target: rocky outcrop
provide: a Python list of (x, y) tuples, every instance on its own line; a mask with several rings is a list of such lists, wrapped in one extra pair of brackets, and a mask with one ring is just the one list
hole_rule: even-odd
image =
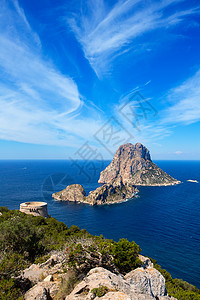
[(85, 202), (85, 196), (86, 194), (84, 188), (79, 184), (73, 184), (68, 186), (63, 190), (59, 192), (53, 194), (52, 196), (55, 200), (66, 201), (81, 202)]
[[(139, 268), (129, 273), (124, 277), (120, 274), (118, 275), (111, 272), (101, 267), (97, 267), (89, 271), (87, 275), (74, 289), (70, 295), (69, 295), (64, 299), (69, 300), (77, 300), (102, 299), (106, 300), (111, 299), (118, 299), (141, 300), (151, 300), (155, 299), (160, 300), (168, 300), (173, 298), (168, 297), (166, 292), (165, 285), (165, 279), (158, 271), (153, 268)], [(94, 290), (102, 287), (106, 287), (106, 291), (104, 297), (99, 297), (94, 294)]]
[(151, 296), (155, 298), (161, 296), (166, 296), (165, 280), (161, 273), (152, 267), (152, 268), (146, 267), (148, 268), (137, 268), (137, 269), (130, 272), (125, 276), (126, 281), (130, 284), (135, 293), (142, 293), (142, 292)]
[(104, 185), (98, 188), (94, 191), (90, 192), (88, 197), (87, 198), (91, 204), (99, 204), (97, 205), (107, 204), (118, 203), (123, 201), (129, 199), (133, 198), (138, 191), (138, 189), (134, 186), (128, 183), (123, 184), (121, 180), (119, 181), (118, 179), (118, 182), (113, 180), (114, 181), (111, 181), (109, 185), (104, 184)]
[(51, 196), (56, 200), (63, 201), (72, 201), (78, 203), (86, 203), (92, 205), (98, 205), (118, 203), (134, 197), (138, 190), (136, 187), (128, 183), (123, 184), (121, 179), (118, 178), (118, 180), (114, 180), (109, 183), (110, 184), (105, 184), (93, 191), (92, 190), (86, 198), (85, 193), (85, 192), (82, 186), (78, 184), (70, 185), (66, 187), (67, 188), (57, 193), (55, 193)]
[(101, 172), (100, 176), (99, 183), (108, 184), (114, 180), (118, 180), (119, 177), (124, 184), (127, 183), (134, 185), (161, 186), (172, 185), (180, 183), (180, 182), (169, 175), (162, 170), (155, 164), (152, 162), (149, 151), (146, 147), (139, 143), (132, 145), (131, 143), (127, 143), (127, 144), (120, 146), (115, 155), (111, 163), (105, 170)]
[(59, 290), (59, 283), (57, 282), (48, 282), (42, 281), (44, 282), (40, 282), (34, 286), (25, 294), (24, 299), (27, 300), (48, 300), (55, 296)]
[[(68, 291), (66, 288), (65, 300), (87, 300), (96, 299), (113, 300), (117, 299), (132, 300), (176, 300), (175, 298), (167, 296), (167, 292), (165, 286), (165, 280), (161, 273), (154, 268), (152, 263), (149, 258), (139, 255), (139, 259), (143, 262), (142, 266), (128, 273), (124, 276), (117, 271), (111, 264), (108, 271), (105, 263), (93, 252), (93, 257), (89, 257), (95, 261), (90, 264), (90, 268), (88, 273), (83, 272), (81, 265), (76, 276), (82, 281), (78, 283), (69, 295), (67, 295)], [(69, 282), (73, 272), (69, 269), (66, 273), (66, 252), (58, 251), (44, 263), (36, 265), (35, 264), (23, 271), (23, 278), (29, 279), (33, 286), (25, 293), (24, 298), (26, 300), (36, 300), (55, 299), (60, 291), (64, 287), (63, 282)], [(97, 291), (103, 287), (104, 289), (104, 293), (100, 295)], [(95, 265), (98, 267), (91, 267)]]

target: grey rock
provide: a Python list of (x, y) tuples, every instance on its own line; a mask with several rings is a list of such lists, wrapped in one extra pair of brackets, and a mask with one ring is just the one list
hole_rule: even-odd
[(47, 275), (52, 275), (61, 270), (62, 270), (62, 265), (66, 258), (66, 256), (63, 252), (59, 251), (56, 253), (51, 255), (51, 257), (45, 262), (41, 264), (32, 264), (30, 267), (23, 270), (20, 275), (21, 278), (28, 279), (34, 284), (35, 284), (42, 280), (41, 279), (43, 276), (43, 278), (49, 276)]
[(137, 294), (132, 293), (131, 295), (128, 295), (122, 292), (108, 292), (107, 294), (102, 297), (96, 297), (95, 300), (99, 299), (106, 300), (154, 300), (156, 299), (152, 297), (147, 295)]
[(125, 277), (126, 281), (130, 284), (131, 288), (137, 293), (146, 294), (155, 297), (163, 296), (167, 295), (166, 289), (165, 286), (165, 280), (161, 273), (154, 268), (150, 267), (146, 267), (148, 268), (138, 268), (128, 273)]
[(85, 200), (85, 191), (81, 184), (73, 184), (68, 186), (63, 190), (59, 192), (53, 194), (52, 197), (57, 200), (62, 201), (67, 201), (80, 202), (84, 202)]
[(59, 289), (59, 285), (55, 283), (51, 282), (40, 282), (34, 286), (24, 295), (24, 299), (27, 300), (48, 300), (51, 294), (51, 296), (52, 296), (56, 294)]
[(139, 258), (142, 263), (143, 263), (142, 267), (145, 268), (149, 268), (147, 267), (153, 268), (153, 264), (149, 258), (141, 255), (139, 255)]
[(149, 151), (147, 148), (140, 143), (133, 145), (131, 143), (127, 143), (127, 144), (120, 146), (115, 155), (111, 163), (106, 169), (101, 172), (100, 176), (99, 183), (108, 184), (114, 180), (116, 180), (120, 177), (123, 183), (128, 183), (134, 185), (147, 185), (152, 186), (172, 185), (180, 183), (180, 182), (169, 175), (162, 170), (155, 164), (152, 162)]
[(127, 199), (133, 198), (134, 196), (138, 191), (136, 187), (131, 184), (127, 183), (123, 184), (121, 178), (116, 179), (118, 180), (114, 180), (109, 183), (110, 184), (105, 184), (99, 187), (95, 190), (90, 192), (88, 196), (86, 198), (84, 189), (81, 185), (77, 184), (67, 186), (66, 189), (63, 190), (59, 192), (52, 194), (52, 196), (55, 200), (64, 201), (71, 201), (79, 203), (86, 203), (92, 205), (99, 205), (117, 203), (124, 201)]
[[(126, 294), (128, 290), (130, 294), (131, 290), (129, 284), (127, 284), (122, 275), (117, 275), (101, 267), (97, 267), (89, 271), (87, 275), (82, 282), (79, 283), (75, 288), (70, 295), (66, 297), (66, 300), (81, 299), (91, 299), (92, 295), (91, 291), (92, 289), (97, 288), (101, 286), (107, 286), (108, 289), (113, 290), (119, 290), (125, 293)], [(82, 295), (82, 294), (85, 290), (89, 291), (88, 295)]]
[[(110, 300), (114, 299), (135, 300), (151, 300), (155, 299), (164, 300), (168, 300), (171, 298), (166, 295), (165, 281), (162, 275), (155, 269), (147, 266), (144, 268), (139, 268), (129, 273), (125, 276), (115, 274), (101, 267), (95, 268), (89, 271), (87, 275), (74, 289), (71, 294), (66, 297), (65, 300), (88, 300), (95, 299)], [(102, 297), (97, 297), (92, 293), (92, 289), (101, 287), (99, 286), (105, 286), (108, 288), (108, 292)], [(147, 258), (145, 261), (149, 263)]]

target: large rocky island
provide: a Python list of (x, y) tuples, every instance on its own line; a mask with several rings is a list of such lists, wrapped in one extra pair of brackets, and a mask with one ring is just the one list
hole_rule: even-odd
[(151, 160), (150, 154), (148, 149), (140, 143), (133, 145), (130, 143), (120, 146), (115, 155), (112, 161), (100, 175), (99, 183), (104, 184), (95, 190), (90, 192), (87, 197), (83, 187), (79, 184), (68, 185), (65, 189), (52, 195), (55, 200), (62, 201), (71, 201), (79, 203), (87, 203), (91, 205), (97, 205), (117, 203), (133, 198), (138, 192), (137, 186), (145, 185), (148, 186), (163, 186), (179, 184), (180, 182), (169, 175), (162, 170), (155, 164)]
[(108, 184), (113, 180), (122, 179), (123, 183), (128, 183), (134, 185), (157, 186), (162, 186), (179, 184), (180, 182), (169, 175), (152, 162), (149, 150), (144, 146), (140, 143), (136, 143), (135, 145), (128, 143), (119, 147), (111, 163), (105, 170), (101, 172), (99, 183)]

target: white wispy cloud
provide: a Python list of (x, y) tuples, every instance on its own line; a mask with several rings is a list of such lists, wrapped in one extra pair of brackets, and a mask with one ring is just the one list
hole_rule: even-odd
[[(143, 34), (158, 28), (167, 28), (175, 25), (183, 21), (186, 16), (199, 12), (197, 8), (186, 9), (177, 11), (174, 7), (178, 2), (185, 2), (182, 0), (167, 0), (148, 2), (148, 6), (143, 0), (118, 0), (114, 7), (110, 9), (107, 8), (103, 0), (87, 0), (88, 9), (86, 14), (80, 12), (68, 20), (68, 23), (82, 47), (85, 55), (93, 69), (94, 69), (98, 76), (105, 72), (109, 69), (111, 61), (117, 56), (127, 52), (131, 46), (137, 48), (136, 38), (142, 36)], [(170, 7), (170, 12), (166, 12), (166, 9)]]
[[(0, 20), (0, 70), (1, 74), (0, 85), (0, 138), (19, 142), (52, 145), (71, 146), (77, 148), (87, 140), (95, 144), (94, 134), (107, 122), (105, 113), (88, 100), (86, 105), (83, 98), (80, 94), (76, 82), (68, 76), (61, 73), (52, 62), (42, 55), (42, 44), (38, 35), (32, 30), (23, 10), (16, 0), (3, 0), (1, 5)], [(181, 21), (187, 15), (193, 13), (195, 9), (176, 13), (163, 17), (163, 10), (175, 1), (162, 1), (158, 4), (151, 4), (148, 9), (140, 7), (141, 1), (137, 0), (118, 1), (114, 8), (110, 9), (106, 8), (102, 0), (90, 1), (90, 15), (80, 17), (80, 24), (75, 18), (69, 21), (84, 50), (85, 54), (93, 68), (98, 72), (104, 70), (111, 59), (123, 51), (127, 51), (128, 47), (135, 38), (150, 30), (163, 26), (170, 26)], [(156, 141), (171, 133), (171, 127), (176, 123), (188, 124), (200, 120), (200, 110), (200, 70), (194, 76), (169, 92), (167, 98), (171, 106), (155, 117), (151, 114), (139, 120), (139, 130), (135, 126), (134, 116), (131, 123), (118, 112), (127, 98), (121, 99), (113, 114), (118, 122), (133, 136), (131, 142), (139, 141), (145, 144)], [(120, 145), (110, 146), (114, 151)]]
[[(115, 107), (115, 112), (116, 116), (127, 130), (133, 134), (136, 140), (141, 140), (146, 144), (161, 140), (167, 136), (171, 135), (177, 126), (186, 126), (195, 123), (200, 122), (200, 69), (196, 73), (182, 83), (169, 90), (166, 94), (161, 97), (167, 108), (166, 109), (162, 109), (156, 112), (157, 108), (151, 104), (153, 99), (145, 99), (139, 89), (132, 91), (120, 99), (118, 104)], [(182, 152), (177, 150), (175, 154), (182, 154)], [(154, 103), (158, 102), (159, 99), (154, 99)]]
[(3, 87), (5, 86), (0, 85), (0, 138), (2, 139), (15, 141), (28, 143), (64, 146), (79, 147), (85, 140), (93, 135), (94, 131), (99, 129), (101, 123), (91, 118), (83, 119), (84, 120), (73, 118), (66, 118), (66, 116), (62, 116), (58, 117), (55, 110), (49, 110), (41, 109), (41, 106), (36, 103), (34, 105), (29, 102), (29, 95), (24, 96), (19, 92)]
[(162, 113), (162, 124), (176, 124), (181, 125), (179, 124), (185, 125), (194, 123), (200, 121), (200, 69), (194, 75), (178, 86), (170, 90), (166, 99), (169, 106)]
[(16, 0), (4, 0), (1, 2), (0, 23), (0, 70), (1, 74), (0, 85), (0, 138), (19, 142), (52, 145), (65, 145), (76, 146), (81, 144), (83, 139), (91, 138), (93, 131), (98, 130), (102, 120), (97, 121), (97, 114), (94, 108), (88, 108), (89, 112), (92, 110), (94, 117), (81, 116), (81, 109), (84, 105), (84, 101), (78, 90), (76, 82), (68, 76), (64, 75), (54, 66), (52, 62), (45, 58), (42, 53), (42, 44), (38, 36), (32, 29), (22, 9)]

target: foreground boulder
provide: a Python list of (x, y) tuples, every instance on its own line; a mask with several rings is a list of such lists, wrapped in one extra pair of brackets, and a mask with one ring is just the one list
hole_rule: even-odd
[(77, 300), (102, 299), (106, 300), (113, 299), (136, 300), (151, 300), (155, 299), (159, 300), (163, 300), (176, 299), (167, 296), (165, 285), (165, 280), (163, 276), (155, 269), (151, 267), (148, 267), (144, 266), (128, 273), (125, 277), (120, 274), (115, 274), (101, 267), (93, 268), (95, 269), (90, 270), (86, 277), (83, 279), (65, 299), (68, 300)]
[(180, 183), (180, 182), (169, 175), (152, 162), (149, 151), (147, 148), (140, 143), (133, 145), (131, 143), (127, 143), (127, 144), (120, 146), (115, 155), (111, 163), (106, 169), (101, 172), (100, 176), (99, 183), (108, 184), (114, 180), (121, 178), (124, 183), (129, 183), (133, 185), (161, 186), (172, 185)]
[[(83, 272), (87, 269), (83, 269), (80, 265), (75, 274), (71, 269), (65, 270), (66, 266), (66, 260), (64, 252), (55, 252), (45, 263), (34, 265), (24, 270), (21, 276), (25, 279), (30, 280), (33, 286), (25, 293), (24, 298), (26, 300), (41, 300), (56, 299), (57, 295), (62, 291), (62, 298), (68, 300), (90, 300), (94, 299), (113, 300), (117, 299), (132, 300), (176, 300), (175, 298), (167, 296), (167, 292), (165, 286), (165, 280), (161, 273), (154, 268), (152, 263), (149, 258), (139, 255), (139, 258), (142, 263), (142, 266), (128, 273), (124, 276), (118, 272), (116, 268), (111, 265), (108, 271), (107, 264), (102, 260), (96, 261), (96, 254), (94, 251), (94, 262), (90, 265), (99, 265), (101, 266), (91, 268), (88, 273)], [(75, 278), (75, 284), (71, 285)]]
[(130, 284), (133, 290), (137, 293), (144, 293), (151, 296), (155, 298), (160, 296), (164, 296), (167, 294), (165, 286), (165, 280), (163, 276), (162, 276), (160, 272), (153, 268), (136, 268), (138, 269), (132, 271), (125, 276), (126, 281)]

